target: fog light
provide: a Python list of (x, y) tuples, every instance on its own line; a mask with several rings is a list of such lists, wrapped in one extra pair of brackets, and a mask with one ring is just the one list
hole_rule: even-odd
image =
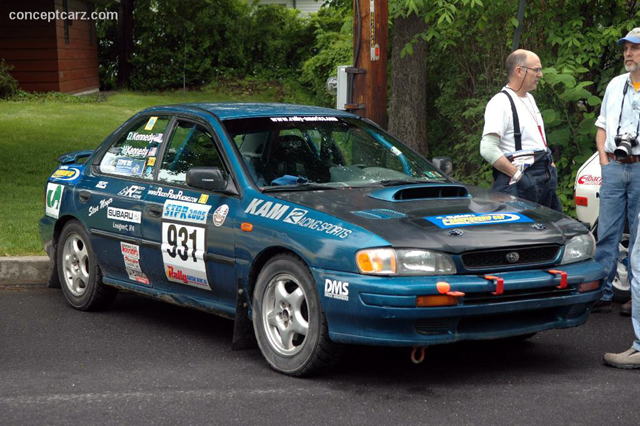
[(581, 283), (579, 286), (579, 291), (580, 293), (585, 292), (598, 290), (600, 287), (601, 283), (600, 279), (596, 281)]
[(451, 296), (445, 295), (430, 295), (426, 296), (417, 296), (416, 301), (416, 307), (424, 307), (447, 306), (454, 306), (458, 304), (458, 297)]

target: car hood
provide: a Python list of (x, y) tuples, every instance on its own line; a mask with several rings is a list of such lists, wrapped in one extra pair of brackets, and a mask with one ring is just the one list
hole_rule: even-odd
[(365, 229), (385, 239), (394, 247), (406, 247), (430, 249), (454, 253), (470, 250), (545, 244), (565, 244), (568, 238), (587, 232), (586, 228), (576, 221), (548, 208), (505, 194), (460, 184), (420, 184), (379, 188), (353, 188), (332, 190), (280, 192), (269, 195), (331, 215)]

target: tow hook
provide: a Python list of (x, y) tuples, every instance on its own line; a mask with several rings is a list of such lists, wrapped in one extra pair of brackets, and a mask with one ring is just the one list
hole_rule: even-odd
[[(425, 353), (426, 347), (424, 347), (414, 346), (412, 350), (410, 355), (411, 361), (415, 364), (419, 364), (423, 362), (425, 358)], [(420, 351), (420, 355), (416, 359), (416, 355), (418, 351)]]

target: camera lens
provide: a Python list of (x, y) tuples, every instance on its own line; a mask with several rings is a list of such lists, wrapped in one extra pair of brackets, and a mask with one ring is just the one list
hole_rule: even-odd
[(624, 140), (620, 142), (620, 143), (617, 147), (614, 152), (614, 155), (618, 158), (626, 158), (629, 154), (631, 150), (631, 144), (629, 140)]

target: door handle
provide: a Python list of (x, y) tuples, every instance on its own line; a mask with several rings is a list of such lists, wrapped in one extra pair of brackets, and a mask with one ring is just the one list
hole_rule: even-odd
[(89, 200), (91, 196), (91, 194), (89, 191), (83, 190), (81, 192), (80, 190), (78, 197), (79, 197), (79, 201), (83, 203), (87, 203)]
[(162, 214), (163, 210), (163, 206), (159, 205), (155, 205), (153, 204), (147, 206), (147, 211), (150, 216), (155, 217), (160, 217)]

